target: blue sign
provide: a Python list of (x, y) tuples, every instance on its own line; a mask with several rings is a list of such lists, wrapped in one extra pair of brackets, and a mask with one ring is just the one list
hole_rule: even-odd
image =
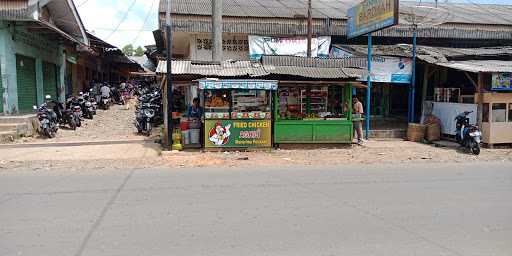
[(398, 0), (365, 0), (365, 1), (349, 9), (347, 15), (349, 19), (347, 27), (347, 37), (351, 38), (370, 33), (376, 31), (398, 24)]

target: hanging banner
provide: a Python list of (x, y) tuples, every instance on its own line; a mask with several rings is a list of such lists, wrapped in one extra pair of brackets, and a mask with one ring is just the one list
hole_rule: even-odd
[(199, 88), (202, 90), (208, 89), (206, 90), (235, 89), (261, 90), (277, 90), (278, 82), (274, 80), (199, 80)]
[[(307, 37), (291, 37), (287, 38), (269, 37), (249, 35), (248, 37), (249, 41), (249, 51), (251, 60), (259, 60), (264, 55), (279, 55), (294, 56), (307, 57)], [(331, 41), (331, 36), (323, 36), (321, 37), (312, 38), (311, 47), (311, 57), (329, 57), (329, 52)]]
[(271, 120), (205, 120), (205, 148), (238, 148), (271, 147)]
[(492, 76), (492, 90), (512, 90), (512, 73), (493, 73)]
[(398, 20), (399, 14), (398, 10), (399, 6), (398, 0), (366, 0), (361, 3), (349, 9), (348, 8), (347, 16), (349, 17), (347, 29), (347, 37), (351, 38), (370, 33), (376, 31), (398, 24)]
[[(412, 73), (412, 61), (410, 58), (394, 57), (382, 56), (372, 57), (372, 82), (400, 83), (407, 84), (411, 83)], [(366, 76), (360, 80), (363, 81), (367, 81)]]

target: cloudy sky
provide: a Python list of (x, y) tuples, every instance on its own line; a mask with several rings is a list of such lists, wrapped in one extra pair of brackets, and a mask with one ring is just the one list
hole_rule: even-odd
[(87, 30), (102, 39), (120, 48), (125, 45), (131, 43), (138, 47), (155, 43), (154, 42), (152, 31), (158, 28), (158, 24), (157, 17), (159, 0), (74, 0), (83, 22)]
[[(136, 46), (141, 46), (154, 44), (152, 31), (158, 28), (158, 22), (157, 17), (159, 0), (74, 0), (85, 26), (87, 30), (104, 40), (119, 47), (132, 43)], [(483, 4), (490, 4), (494, 3), (501, 4), (512, 4), (512, 0), (439, 0), (439, 2), (461, 2)], [(425, 1), (435, 1), (433, 0), (422, 0)]]

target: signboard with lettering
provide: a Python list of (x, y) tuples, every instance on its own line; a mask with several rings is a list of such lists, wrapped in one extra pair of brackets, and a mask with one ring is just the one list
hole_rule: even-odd
[(492, 90), (512, 90), (512, 73), (493, 73), (492, 76)]
[(263, 148), (267, 147), (271, 147), (271, 120), (205, 120), (205, 148), (254, 148), (259, 147)]
[(370, 33), (376, 31), (398, 24), (399, 12), (398, 14), (399, 0), (366, 0), (361, 3), (349, 9), (347, 15), (349, 18), (347, 28), (347, 37), (351, 38)]
[[(307, 37), (275, 37), (248, 35), (248, 36), (249, 42), (249, 51), (251, 60), (259, 60), (264, 55), (277, 55), (294, 56), (307, 57)], [(311, 51), (312, 57), (329, 57), (329, 51), (331, 43), (331, 36), (321, 36), (319, 37), (312, 38)]]
[[(408, 84), (411, 82), (412, 74), (412, 62), (411, 58), (398, 57), (380, 56), (376, 56), (372, 58), (372, 73), (371, 71), (372, 82), (397, 83), (404, 84)], [(365, 77), (360, 80), (365, 81), (368, 79)]]

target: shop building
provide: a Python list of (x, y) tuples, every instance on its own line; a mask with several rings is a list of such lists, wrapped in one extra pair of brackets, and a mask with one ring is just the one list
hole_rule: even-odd
[(88, 50), (89, 42), (85, 30), (72, 1), (64, 0), (57, 0), (53, 1), (0, 1), (0, 82), (1, 86), (0, 113), (7, 114), (14, 114), (29, 113), (33, 111), (33, 106), (41, 104), (47, 94), (56, 99), (63, 100), (65, 96), (65, 77), (68, 59), (72, 57), (73, 53)]

